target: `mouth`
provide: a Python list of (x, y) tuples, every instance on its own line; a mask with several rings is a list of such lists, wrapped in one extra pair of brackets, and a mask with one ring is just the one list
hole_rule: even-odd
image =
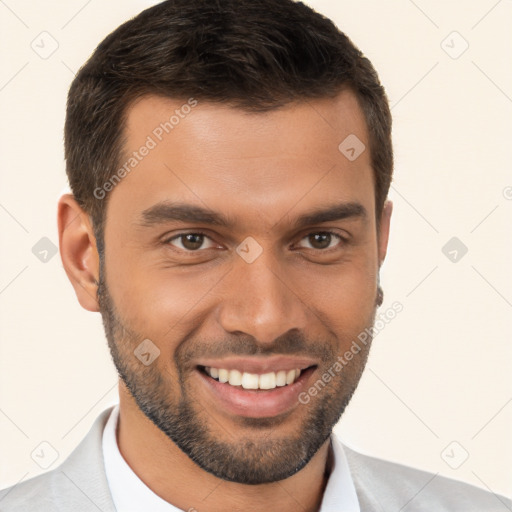
[(290, 385), (298, 380), (303, 370), (299, 368), (288, 370), (280, 370), (261, 374), (245, 372), (235, 369), (231, 370), (227, 369), (204, 366), (198, 368), (203, 371), (207, 375), (220, 383), (227, 384), (231, 386), (240, 386), (246, 390), (251, 389), (268, 390)]
[(219, 408), (232, 415), (256, 418), (271, 417), (288, 412), (300, 405), (298, 398), (300, 393), (307, 388), (308, 382), (317, 368), (315, 364), (304, 368), (286, 369), (262, 373), (255, 373), (234, 369), (218, 368), (211, 366), (197, 365), (197, 373), (205, 387), (210, 399), (214, 399), (213, 406), (215, 410)]

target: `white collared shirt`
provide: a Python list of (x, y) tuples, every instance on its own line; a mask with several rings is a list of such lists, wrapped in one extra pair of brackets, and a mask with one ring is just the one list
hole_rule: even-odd
[[(183, 512), (161, 498), (139, 479), (121, 455), (117, 444), (116, 433), (119, 414), (119, 405), (116, 405), (112, 411), (103, 431), (102, 446), (107, 480), (117, 512), (141, 512), (145, 511), (158, 512)], [(333, 432), (331, 436), (333, 451), (333, 466), (323, 496), (320, 512), (360, 512), (358, 500), (342, 444)]]

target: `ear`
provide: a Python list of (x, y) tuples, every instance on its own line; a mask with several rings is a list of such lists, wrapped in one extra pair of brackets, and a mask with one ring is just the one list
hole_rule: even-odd
[(99, 279), (99, 256), (92, 226), (90, 219), (71, 194), (65, 194), (60, 197), (58, 204), (58, 220), (59, 244), (61, 259), (67, 275), (74, 289), (80, 304), (84, 309), (93, 312), (99, 312), (99, 307), (97, 297), (97, 283)]
[(393, 204), (391, 201), (387, 200), (384, 204), (381, 216), (378, 227), (378, 249), (379, 267), (381, 266), (386, 256), (388, 244), (390, 225), (390, 221), (393, 208)]

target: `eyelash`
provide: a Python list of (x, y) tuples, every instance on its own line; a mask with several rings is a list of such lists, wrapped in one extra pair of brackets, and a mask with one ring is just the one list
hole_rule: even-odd
[[(348, 243), (349, 239), (333, 231), (325, 230), (327, 231), (312, 231), (301, 237), (299, 241), (301, 241), (308, 237), (312, 235), (319, 234), (328, 234), (338, 239), (341, 245)], [(173, 236), (162, 241), (164, 245), (172, 245), (169, 243), (174, 240), (179, 239), (188, 235), (200, 235), (211, 240), (211, 238), (208, 234), (201, 231), (191, 231), (189, 232), (181, 233)], [(193, 255), (209, 249), (204, 249), (190, 250), (178, 248), (173, 248), (176, 250), (188, 254)], [(324, 249), (305, 248), (322, 253), (327, 253), (338, 248), (338, 244), (336, 246)]]
[[(211, 239), (211, 237), (207, 234), (201, 231), (190, 231), (192, 232), (187, 232), (178, 234), (164, 240), (163, 239), (163, 244), (166, 245), (170, 245), (170, 243), (174, 240), (179, 239), (188, 235), (200, 235), (205, 237), (206, 238)], [(194, 250), (189, 250), (177, 248), (175, 248), (176, 250), (187, 253), (191, 254), (198, 253), (205, 250), (206, 249), (200, 249), (193, 251)]]

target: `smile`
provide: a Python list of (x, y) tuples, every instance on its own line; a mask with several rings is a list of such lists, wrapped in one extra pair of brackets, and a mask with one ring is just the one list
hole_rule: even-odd
[(279, 369), (278, 365), (274, 365), (275, 371), (269, 371), (267, 367), (259, 373), (255, 373), (256, 368), (251, 368), (252, 372), (234, 368), (229, 369), (203, 365), (198, 365), (196, 373), (207, 401), (215, 411), (222, 411), (234, 416), (255, 418), (272, 417), (288, 413), (300, 406), (299, 395), (307, 386), (315, 373), (317, 365), (308, 366), (304, 365), (299, 369)]
[(205, 373), (219, 382), (228, 384), (232, 386), (240, 386), (244, 389), (254, 389), (269, 390), (293, 384), (299, 377), (301, 373), (301, 369), (284, 370), (280, 370), (276, 372), (269, 372), (261, 374), (245, 372), (235, 369), (230, 370), (222, 368), (204, 367)]

